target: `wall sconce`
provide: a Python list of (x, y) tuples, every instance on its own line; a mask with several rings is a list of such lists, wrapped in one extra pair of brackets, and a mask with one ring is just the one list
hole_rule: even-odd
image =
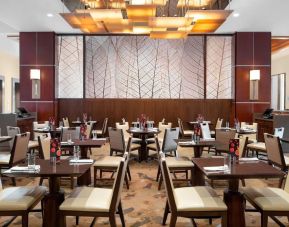
[(32, 81), (32, 99), (40, 99), (40, 69), (30, 69), (30, 78)]
[(250, 70), (250, 100), (258, 100), (259, 98), (258, 92), (259, 88), (260, 72), (260, 70)]

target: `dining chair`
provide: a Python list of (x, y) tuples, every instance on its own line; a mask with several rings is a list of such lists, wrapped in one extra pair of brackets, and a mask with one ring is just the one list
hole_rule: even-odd
[(171, 213), (170, 223), (170, 227), (176, 226), (177, 218), (179, 217), (192, 218), (195, 225), (194, 217), (200, 218), (200, 217), (204, 218), (221, 217), (222, 219), (222, 226), (225, 227), (227, 226), (227, 207), (223, 201), (211, 187), (206, 186), (186, 187), (174, 188), (171, 177), (167, 162), (165, 155), (161, 153), (160, 158), (161, 169), (165, 184), (167, 198), (162, 224), (165, 226), (168, 213)]
[(105, 137), (105, 135), (107, 131), (108, 118), (105, 118), (103, 122), (102, 129), (100, 130), (96, 130), (97, 137)]
[(288, 216), (289, 210), (289, 179), (287, 174), (287, 177), (285, 183), (284, 189), (271, 187), (246, 187), (241, 189), (242, 193), (243, 193), (245, 198), (257, 211), (261, 213), (261, 227), (268, 227), (268, 217), (270, 217), (280, 226), (285, 226), (281, 222), (276, 216)]
[[(48, 128), (49, 126), (49, 121), (44, 121), (43, 123), (37, 122), (39, 121), (34, 121), (33, 124), (33, 130), (42, 129)], [(38, 136), (44, 133), (39, 132), (35, 132), (34, 130), (33, 135), (33, 140), (36, 141), (38, 140)]]
[(64, 117), (66, 118), (62, 118), (63, 122), (63, 126), (69, 128), (70, 126), (69, 120), (68, 117)]
[(204, 139), (212, 139), (211, 134), (210, 127), (209, 129), (209, 124), (207, 123), (200, 123), (202, 135), (203, 140)]
[[(219, 118), (218, 118), (216, 122), (215, 129), (219, 129), (222, 128), (223, 119)], [(210, 133), (211, 133), (211, 137), (215, 137), (216, 132), (214, 131), (216, 130), (211, 130)]]
[[(112, 178), (118, 167), (122, 159), (122, 157), (120, 156), (104, 156), (94, 162), (93, 166), (94, 170), (94, 187), (98, 186), (96, 184), (97, 180), (110, 180), (114, 179)], [(129, 189), (129, 184), (128, 179), (132, 180), (131, 179), (131, 176), (129, 166), (129, 162), (127, 165), (127, 174), (125, 177), (125, 178), (127, 189)], [(131, 142), (132, 140), (130, 136), (126, 150), (127, 154), (128, 152), (128, 159), (129, 157), (132, 143)], [(103, 172), (111, 172), (112, 174), (110, 178), (103, 178), (102, 175)], [(99, 169), (100, 171), (100, 176), (101, 177), (97, 178), (97, 173)]]
[[(21, 133), (20, 130), (20, 128), (18, 127), (10, 126), (5, 127), (7, 128), (7, 135), (13, 138), (13, 139), (9, 141), (10, 150), (12, 149), (14, 138), (16, 135)], [(38, 149), (39, 148), (39, 144), (37, 140), (36, 141), (32, 140), (29, 140), (28, 147), (29, 151), (30, 150)]]
[(184, 130), (183, 124), (181, 119), (179, 118), (177, 119), (180, 132), (182, 138), (189, 138), (187, 137), (191, 138), (194, 133), (192, 130)]
[(125, 153), (118, 167), (117, 172), (116, 178), (112, 189), (108, 188), (86, 187), (79, 187), (73, 190), (71, 194), (66, 198), (59, 208), (59, 212), (61, 221), (64, 225), (66, 216), (82, 216), (95, 217), (91, 225), (92, 227), (96, 221), (96, 217), (109, 217), (109, 222), (111, 227), (116, 227), (116, 219), (115, 214), (119, 214), (121, 221), (123, 227), (125, 226), (125, 222), (122, 207), (121, 197), (121, 193), (125, 176), (128, 159), (128, 153)]
[[(254, 154), (255, 151), (257, 157), (259, 157), (260, 152), (262, 156), (266, 156), (267, 152), (265, 142), (258, 142), (254, 143), (249, 143), (247, 146), (247, 156), (249, 151), (250, 151)], [(281, 128), (275, 128), (274, 131), (274, 136), (276, 136), (280, 138), (283, 138), (284, 131), (284, 127), (279, 127)]]
[(236, 130), (234, 129), (224, 129), (220, 128), (222, 129), (216, 129), (216, 134), (215, 145), (216, 155), (219, 154), (224, 153), (228, 153), (229, 151), (229, 143), (230, 139), (234, 139), (236, 135)]
[[(22, 162), (27, 159), (26, 158), (28, 149), (28, 145), (30, 136), (30, 133), (29, 132), (25, 132), (27, 133), (17, 134), (14, 139), (12, 148), (10, 153), (4, 153), (4, 152), (0, 154), (0, 169), (8, 169)], [(13, 185), (16, 186), (16, 182), (14, 178), (11, 178)]]
[(75, 139), (80, 139), (80, 127), (62, 127), (61, 140), (63, 142), (67, 142), (69, 136), (69, 134), (72, 140)]
[[(127, 143), (129, 139), (132, 135), (126, 131), (129, 130), (129, 123), (127, 122), (122, 123), (116, 122), (116, 129), (122, 129), (124, 135), (124, 139), (126, 143)], [(140, 138), (138, 138), (132, 137), (132, 143), (138, 143), (142, 141)]]
[(256, 132), (251, 134), (247, 134), (248, 137), (249, 135), (248, 142), (251, 143), (256, 143), (257, 141), (257, 135), (258, 127), (258, 123), (255, 123), (249, 124), (245, 122), (241, 122), (241, 126), (240, 124), (241, 129), (250, 129), (256, 131)]
[(1, 176), (0, 179), (0, 216), (15, 216), (4, 225), (7, 226), (15, 219), (14, 217), (21, 216), (22, 218), (22, 227), (29, 227), (29, 212), (35, 211), (33, 209), (44, 197), (47, 192), (46, 187), (40, 186), (28, 186), (14, 187), (2, 188)]

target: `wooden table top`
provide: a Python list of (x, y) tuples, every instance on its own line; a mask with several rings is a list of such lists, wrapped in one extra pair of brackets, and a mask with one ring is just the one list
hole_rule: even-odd
[(232, 165), (230, 173), (219, 171), (212, 172), (204, 170), (204, 167), (215, 166), (224, 166), (224, 160), (221, 156), (221, 158), (193, 158), (192, 160), (196, 167), (198, 167), (208, 178), (213, 179), (241, 179), (274, 178), (279, 178), (284, 177), (285, 173), (281, 171), (262, 161), (238, 161)]
[(289, 143), (289, 138), (280, 138), (281, 141), (287, 143)]
[(72, 140), (73, 143), (61, 142), (61, 146), (65, 146), (69, 147), (73, 146), (88, 147), (100, 147), (106, 143), (107, 141), (107, 139), (105, 138), (99, 138), (97, 139), (88, 139), (82, 140), (76, 139)]
[(127, 130), (128, 133), (139, 134), (159, 134), (160, 132), (161, 131), (157, 128), (147, 128), (143, 129), (137, 128), (131, 128)]
[[(217, 143), (216, 142), (215, 140), (208, 140), (200, 139), (200, 141), (198, 142), (190, 143), (188, 143), (193, 141), (190, 139), (176, 139), (175, 142), (181, 147), (204, 147), (213, 146)], [(186, 144), (182, 144), (182, 142), (184, 143), (189, 142)]]
[(9, 141), (13, 138), (9, 136), (0, 136), (0, 143), (4, 142)]
[(81, 163), (75, 164), (70, 164), (69, 160), (62, 160), (58, 163), (54, 164), (49, 160), (38, 159), (37, 161), (36, 159), (36, 165), (40, 165), (40, 171), (38, 172), (26, 172), (14, 171), (12, 172), (8, 170), (4, 172), (3, 171), (3, 175), (10, 177), (54, 177), (52, 176), (59, 177), (66, 177), (64, 176), (76, 177), (80, 176), (86, 172), (90, 168), (92, 164)]

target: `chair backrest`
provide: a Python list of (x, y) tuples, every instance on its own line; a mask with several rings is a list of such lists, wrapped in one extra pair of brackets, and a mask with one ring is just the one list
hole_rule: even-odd
[(109, 133), (110, 149), (114, 151), (121, 151), (125, 152), (125, 145), (124, 134), (122, 129), (109, 128), (108, 131)]
[(159, 137), (162, 141), (164, 138), (165, 131), (167, 128), (171, 128), (172, 127), (172, 123), (167, 123), (167, 124), (160, 122), (159, 123), (158, 127), (160, 131), (160, 133), (158, 135), (158, 139)]
[(264, 133), (265, 146), (266, 146), (268, 161), (273, 164), (279, 167), (283, 170), (287, 169), (286, 168), (286, 165), (283, 153), (282, 148), (279, 137), (275, 136), (270, 134)]
[(165, 130), (164, 139), (162, 145), (162, 151), (165, 153), (175, 151), (177, 150), (177, 144), (174, 140), (179, 138), (179, 128), (168, 128), (166, 129)]
[(274, 136), (276, 136), (280, 138), (283, 138), (284, 133), (284, 129), (286, 128), (282, 127), (279, 127), (281, 128), (275, 128), (274, 131)]
[(89, 122), (85, 125), (87, 125), (86, 130), (86, 132), (87, 138), (91, 138), (91, 135), (94, 124), (94, 122)]
[(21, 133), (20, 130), (20, 128), (18, 127), (9, 126), (5, 127), (7, 128), (7, 135), (13, 138), (13, 139), (9, 141), (9, 145), (11, 151), (13, 146), (14, 140), (16, 135)]
[(40, 146), (39, 147), (39, 156), (41, 159), (45, 159), (46, 160), (50, 159), (50, 143), (51, 137), (50, 133), (48, 133), (38, 136), (38, 141)]
[(28, 150), (28, 146), (30, 135), (29, 131), (25, 133), (20, 134), (16, 134), (11, 152), (11, 154), (9, 164), (11, 166), (18, 164), (20, 162), (21, 162), (26, 159), (27, 152)]
[(245, 135), (243, 137), (242, 135), (239, 139), (239, 157), (245, 157), (245, 153), (248, 142), (248, 139), (249, 137)]
[(129, 128), (129, 124), (130, 123), (126, 122), (123, 124), (117, 122), (116, 125), (116, 129), (122, 129), (125, 140), (126, 141), (129, 139), (130, 135), (127, 131)]
[(69, 120), (66, 116), (64, 119), (63, 117), (63, 125), (64, 127), (68, 127), (69, 128), (70, 127)]
[(218, 118), (216, 123), (216, 127), (214, 128), (218, 129), (222, 127), (223, 119)]
[(102, 131), (102, 135), (106, 135), (105, 134), (107, 130), (108, 118), (105, 118), (103, 122)]
[(173, 183), (171, 178), (169, 168), (168, 170), (167, 164), (165, 159), (165, 155), (161, 152), (160, 153), (160, 159), (159, 157), (160, 162), (161, 170), (165, 185), (165, 188), (167, 193), (168, 201), (170, 208), (170, 209), (172, 213), (177, 211), (177, 209), (174, 194), (174, 188)]
[(284, 186), (284, 190), (288, 193), (289, 193), (289, 178), (287, 174)]
[(258, 125), (258, 123), (253, 123), (252, 125), (245, 122), (241, 122), (240, 128), (241, 126), (241, 128), (250, 129), (257, 131)]
[(200, 123), (202, 134), (203, 139), (209, 139), (213, 138), (211, 136), (210, 127), (209, 129), (209, 124), (207, 123)]
[(216, 132), (216, 146), (215, 146), (217, 151), (224, 152), (229, 152), (229, 143), (230, 139), (234, 139), (236, 134), (236, 130), (234, 129), (218, 129), (217, 127)]
[(124, 180), (126, 173), (127, 166), (129, 159), (128, 157), (129, 153), (130, 152), (125, 152), (123, 157), (118, 167), (116, 179), (115, 179), (113, 187), (113, 194), (110, 206), (109, 212), (111, 212), (115, 213), (115, 210), (116, 212), (120, 201)]
[[(49, 126), (49, 121), (45, 121), (42, 123), (40, 123), (36, 121), (33, 122), (33, 127), (34, 131), (36, 129), (41, 129), (48, 128)], [(34, 132), (33, 135), (33, 139), (37, 141), (38, 140), (38, 136), (42, 135), (44, 133), (38, 132)]]
[(75, 139), (80, 139), (80, 127), (76, 127), (72, 128), (63, 127), (62, 130), (61, 142), (62, 141), (67, 141), (68, 139), (68, 135), (70, 134), (72, 140)]
[(179, 130), (182, 136), (184, 134), (184, 130), (182, 121), (179, 117), (178, 120), (178, 122)]

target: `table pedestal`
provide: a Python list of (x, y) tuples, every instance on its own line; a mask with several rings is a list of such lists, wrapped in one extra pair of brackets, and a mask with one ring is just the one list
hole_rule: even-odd
[[(89, 185), (91, 184), (91, 172), (90, 167), (84, 174), (77, 178), (77, 184), (78, 186)], [(87, 154), (88, 150), (88, 147), (81, 147), (81, 150), (80, 159), (86, 159), (88, 158)]]
[(202, 151), (203, 147), (199, 146), (195, 146), (193, 147), (194, 149), (194, 158), (200, 158), (202, 155)]

